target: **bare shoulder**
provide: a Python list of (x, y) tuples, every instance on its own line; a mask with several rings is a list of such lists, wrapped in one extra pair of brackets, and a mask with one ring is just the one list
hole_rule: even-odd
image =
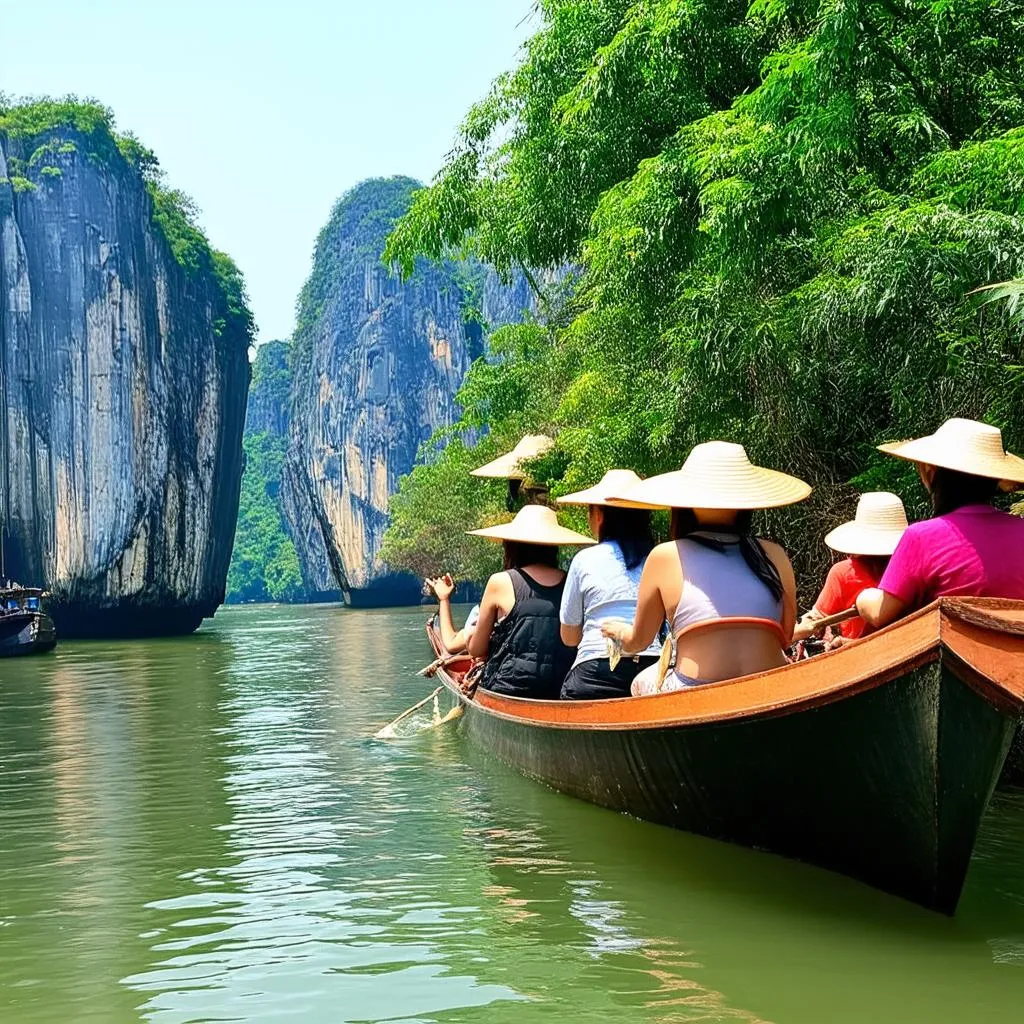
[(759, 542), (768, 558), (776, 568), (784, 585), (789, 589), (795, 588), (795, 577), (791, 561), (785, 549), (775, 542), (761, 538), (758, 538)]
[(513, 589), (512, 580), (510, 574), (506, 571), (501, 571), (491, 575), (488, 580), (485, 586), (484, 596), (501, 594)]
[(758, 538), (758, 542), (771, 560), (777, 564), (790, 564), (790, 559), (785, 549), (779, 544), (765, 538)]
[(653, 548), (648, 556), (648, 560), (655, 564), (663, 564), (670, 561), (678, 561), (678, 549), (675, 541), (669, 541), (657, 545)]

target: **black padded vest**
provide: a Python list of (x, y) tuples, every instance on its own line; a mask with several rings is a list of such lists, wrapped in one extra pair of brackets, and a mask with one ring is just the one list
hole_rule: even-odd
[(521, 570), (513, 569), (509, 571), (515, 594), (515, 604), (507, 616), (493, 628), (481, 685), (485, 689), (506, 695), (539, 699), (558, 699), (563, 680), (573, 662), (575, 652), (561, 642), (559, 612), (565, 580), (553, 586), (542, 586)]

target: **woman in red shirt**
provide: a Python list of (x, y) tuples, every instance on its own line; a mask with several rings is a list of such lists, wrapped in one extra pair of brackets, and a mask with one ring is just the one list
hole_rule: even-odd
[[(892, 555), (909, 524), (901, 498), (889, 492), (871, 492), (861, 495), (854, 520), (842, 524), (827, 535), (825, 541), (830, 548), (849, 556), (833, 565), (812, 610), (804, 615), (794, 632), (794, 640), (799, 641), (813, 635), (817, 621), (854, 607), (859, 594), (866, 589), (877, 587)], [(838, 627), (844, 639), (854, 639), (863, 635), (868, 625), (861, 617), (847, 619)]]

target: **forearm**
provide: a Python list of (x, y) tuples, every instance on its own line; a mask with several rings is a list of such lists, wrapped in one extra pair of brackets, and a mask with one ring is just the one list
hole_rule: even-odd
[(620, 634), (621, 638), (620, 642), (624, 653), (630, 655), (635, 655), (645, 650), (653, 644), (657, 638), (663, 621), (655, 616), (641, 616), (639, 612), (632, 625), (624, 626)]
[(857, 599), (856, 605), (858, 613), (871, 629), (882, 628), (899, 618), (909, 610), (909, 605), (901, 599), (889, 593), (878, 588), (870, 588), (861, 592)]
[(439, 623), (442, 642), (450, 654), (454, 653), (461, 645), (453, 622), (450, 599), (446, 597), (439, 600)]

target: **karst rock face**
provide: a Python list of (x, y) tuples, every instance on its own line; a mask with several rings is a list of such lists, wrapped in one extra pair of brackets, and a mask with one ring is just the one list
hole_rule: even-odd
[(318, 240), (312, 273), (300, 299), (298, 327), (294, 343), (291, 438), (283, 489), (284, 508), (296, 543), (307, 589), (324, 594), (339, 590), (355, 605), (401, 604), (420, 600), (419, 581), (389, 572), (378, 556), (388, 519), (388, 500), (415, 462), (418, 447), (438, 428), (451, 423), (455, 414), (454, 396), (472, 360), (482, 353), (481, 331), (467, 310), (471, 300), (483, 307), (483, 320), (491, 326), (520, 318), (531, 303), (525, 281), (508, 288), (480, 268), (456, 263), (418, 265), (413, 275), (404, 281), (380, 262), (385, 240), (395, 220), (405, 212), (417, 183), (407, 178), (365, 181), (341, 199)]
[(153, 198), (137, 165), (121, 156), (110, 135), (99, 139), (59, 126), (36, 135), (0, 135), (0, 499), (6, 573), (26, 584), (46, 586), (53, 594), (51, 608), (61, 636), (169, 634), (190, 631), (221, 604), (233, 541), (242, 465), (241, 441), (249, 376), (249, 326), (228, 311), (207, 249), (207, 264), (182, 266), (154, 217)]

